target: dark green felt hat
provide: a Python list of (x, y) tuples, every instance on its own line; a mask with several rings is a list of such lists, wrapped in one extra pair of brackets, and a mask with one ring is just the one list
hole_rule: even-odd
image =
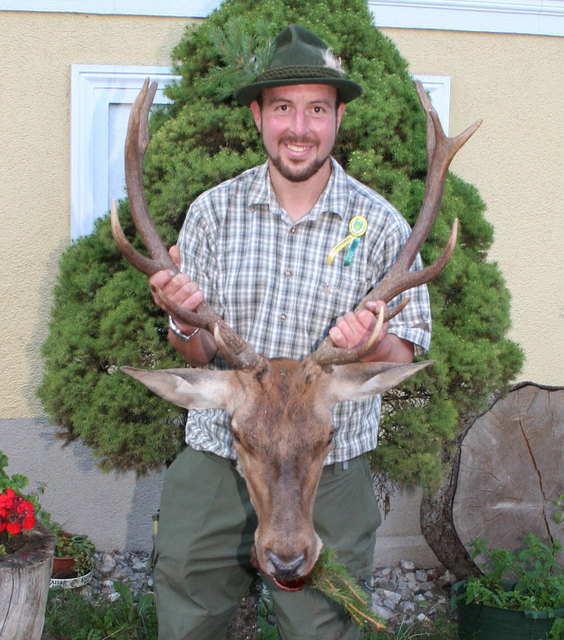
[(233, 94), (241, 105), (249, 105), (265, 88), (301, 84), (327, 84), (337, 88), (339, 99), (343, 102), (349, 102), (362, 94), (362, 86), (348, 79), (341, 68), (339, 59), (335, 57), (327, 46), (315, 35), (306, 29), (297, 25), (290, 25), (281, 32), (275, 40), (272, 58), (267, 68), (254, 82), (240, 87)]

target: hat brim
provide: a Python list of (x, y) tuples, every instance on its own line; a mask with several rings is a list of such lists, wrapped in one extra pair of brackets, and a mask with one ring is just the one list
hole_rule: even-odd
[(322, 78), (302, 77), (300, 78), (293, 78), (264, 80), (248, 84), (238, 88), (234, 93), (235, 99), (242, 105), (249, 106), (253, 100), (257, 99), (259, 95), (264, 89), (282, 86), (306, 84), (323, 84), (333, 86), (337, 89), (340, 102), (348, 103), (362, 94), (362, 87), (358, 84), (348, 79), (330, 78)]

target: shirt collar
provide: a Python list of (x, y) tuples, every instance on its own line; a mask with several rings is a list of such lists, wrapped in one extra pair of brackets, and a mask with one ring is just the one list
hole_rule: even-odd
[[(349, 196), (347, 178), (345, 171), (337, 161), (331, 157), (332, 172), (329, 181), (314, 207), (304, 219), (315, 220), (325, 213), (334, 213), (342, 219), (345, 218)], [(267, 206), (274, 213), (280, 213), (281, 208), (277, 201), (273, 190), (268, 171), (268, 161), (262, 165), (258, 166), (249, 190), (249, 203), (251, 207)]]

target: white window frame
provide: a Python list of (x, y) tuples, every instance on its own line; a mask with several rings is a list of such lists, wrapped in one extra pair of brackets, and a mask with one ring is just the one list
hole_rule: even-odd
[(1, 0), (0, 10), (17, 11), (71, 13), (84, 13), (98, 15), (129, 15), (171, 17), (206, 17), (215, 9), (220, 6), (222, 0), (92, 0)]
[[(374, 14), (376, 26), (384, 28), (434, 29), (555, 36), (564, 37), (564, 0), (368, 0), (368, 5)], [(169, 17), (198, 18), (206, 17), (221, 4), (220, 0), (123, 0), (27, 0), (1, 0), (0, 11), (21, 11), (79, 13), (115, 15), (139, 15)]]
[(438, 114), (443, 129), (447, 135), (449, 135), (450, 115), (450, 96), (451, 84), (449, 76), (432, 75), (412, 74), (413, 80), (419, 80), (422, 84), (424, 88), (429, 95), (431, 102)]
[[(168, 67), (138, 66), (72, 65), (71, 70), (71, 217), (70, 226), (71, 240), (91, 233), (95, 220), (108, 212), (111, 200), (116, 194), (109, 193), (110, 177), (109, 146), (110, 126), (109, 114), (111, 105), (120, 104), (131, 105), (147, 76), (160, 84), (153, 104), (164, 104), (169, 102), (163, 93), (163, 87), (174, 78)], [(427, 90), (436, 109), (444, 129), (448, 133), (449, 120), (450, 78), (443, 76), (427, 76), (416, 76)], [(121, 171), (123, 151), (121, 157), (116, 161)], [(118, 138), (125, 139), (125, 131), (121, 131)]]
[(553, 36), (564, 36), (564, 0), (471, 0), (368, 0), (368, 5), (374, 15), (375, 24), (379, 27), (418, 29), (468, 31), (475, 32), (508, 33)]
[[(70, 230), (71, 240), (90, 233), (95, 220), (108, 212), (111, 200), (114, 195), (109, 193), (109, 180), (110, 164), (109, 160), (110, 110), (111, 105), (131, 105), (148, 76), (157, 81), (159, 86), (153, 104), (166, 104), (168, 100), (163, 93), (164, 86), (174, 78), (169, 67), (153, 66), (77, 65), (71, 65), (71, 211)], [(122, 162), (118, 163), (121, 172)]]

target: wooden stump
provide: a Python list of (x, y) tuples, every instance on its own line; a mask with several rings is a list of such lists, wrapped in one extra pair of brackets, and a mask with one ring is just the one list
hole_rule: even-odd
[[(523, 546), (523, 535), (532, 533), (547, 543), (557, 538), (564, 543), (564, 521), (555, 517), (558, 501), (564, 494), (563, 456), (564, 452), (564, 388), (548, 387), (525, 382), (494, 404), (490, 410), (477, 419), (462, 441), (458, 482), (453, 503), (453, 521), (461, 541), (467, 549), (470, 543), (478, 538), (488, 541), (491, 547), (516, 551)], [(564, 568), (564, 553), (558, 558)]]
[[(564, 493), (564, 475), (561, 470), (564, 453), (564, 388), (524, 383), (517, 386), (471, 424), (463, 424), (460, 437), (454, 452), (444, 455), (450, 466), (450, 472), (440, 490), (433, 496), (424, 496), (421, 506), (421, 529), (429, 545), (439, 560), (459, 579), (480, 572), (479, 566), (470, 557), (470, 544), (478, 538), (488, 541), (490, 546), (515, 551), (522, 547), (524, 534), (533, 533), (546, 542), (556, 538), (564, 543), (564, 519), (556, 518), (557, 502)], [(564, 552), (558, 559), (564, 568)]]
[(40, 640), (42, 634), (55, 542), (55, 537), (42, 525), (36, 524), (28, 542), (21, 547), (17, 552), (0, 556), (0, 640)]

